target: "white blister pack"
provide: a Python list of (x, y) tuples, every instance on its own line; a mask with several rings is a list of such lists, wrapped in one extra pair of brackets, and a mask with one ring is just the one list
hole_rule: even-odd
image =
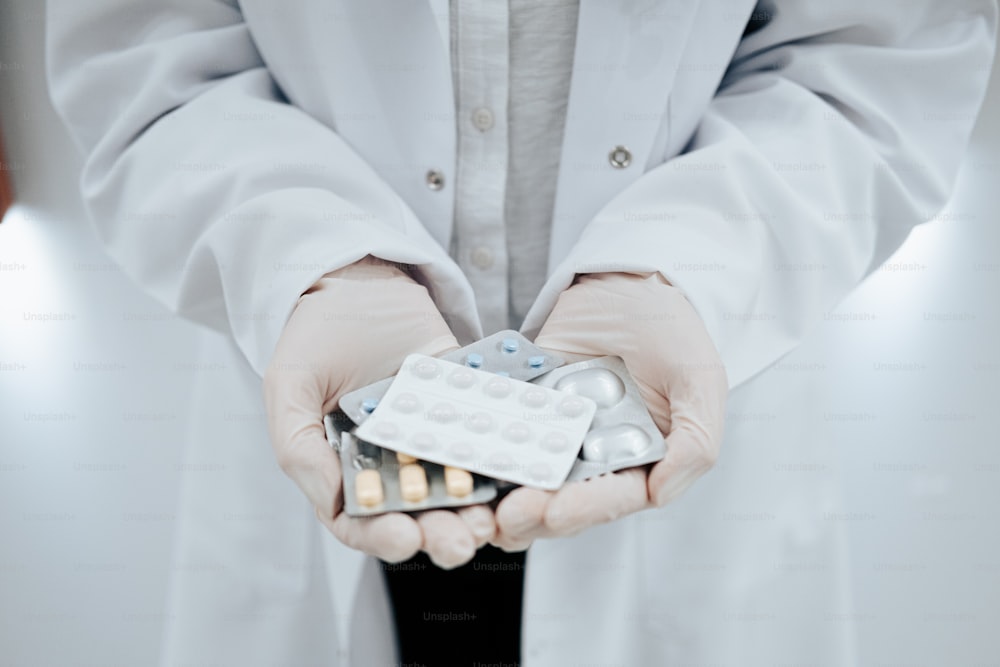
[(590, 429), (584, 438), (579, 457), (570, 473), (567, 481), (582, 480), (605, 473), (655, 462), (663, 458), (666, 450), (664, 439), (645, 406), (638, 387), (619, 357), (602, 357), (564, 366), (534, 380), (536, 384), (592, 399), (598, 405)]
[(408, 357), (378, 406), (355, 432), (359, 439), (424, 460), (468, 470), (489, 477), (537, 488), (554, 490), (561, 486), (577, 458), (577, 454), (596, 410), (596, 403), (588, 397), (564, 392), (427, 356), (414, 354)]
[[(504, 330), (439, 357), (446, 360), (520, 380), (530, 380), (563, 365), (563, 359), (535, 345), (517, 331)], [(348, 393), (339, 399), (339, 407), (356, 424), (361, 424), (377, 406), (392, 382), (393, 378), (387, 378)]]

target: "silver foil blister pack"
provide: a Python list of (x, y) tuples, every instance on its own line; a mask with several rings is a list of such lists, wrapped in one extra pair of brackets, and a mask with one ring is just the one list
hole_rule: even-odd
[[(338, 433), (336, 447), (339, 452), (343, 477), (344, 510), (349, 516), (358, 517), (372, 516), (389, 512), (411, 512), (443, 508), (453, 508), (490, 502), (497, 496), (497, 487), (493, 480), (463, 471), (447, 470), (442, 466), (425, 461), (416, 461), (401, 463), (394, 452), (360, 440), (347, 431)], [(420, 479), (423, 487), (416, 498), (407, 499), (406, 481), (402, 478), (404, 467), (417, 476), (410, 475), (408, 480)], [(455, 472), (468, 481), (467, 490), (459, 495), (449, 492), (447, 478)], [(374, 488), (371, 482), (377, 480), (378, 496), (358, 492), (365, 475), (369, 475), (366, 489)]]
[[(528, 381), (563, 365), (563, 359), (537, 346), (515, 330), (504, 330), (464, 347), (441, 356), (441, 359), (465, 365), (472, 368), (506, 376), (516, 380)], [(392, 383), (393, 378), (387, 378), (348, 393), (340, 398), (339, 407), (354, 423), (360, 425), (374, 410)]]
[(621, 359), (617, 357), (602, 357), (560, 367), (534, 380), (536, 384), (590, 398), (597, 404), (597, 409), (579, 455), (566, 481), (576, 481), (627, 468), (653, 463), (662, 459), (666, 452), (664, 439), (644, 404), (638, 387)]

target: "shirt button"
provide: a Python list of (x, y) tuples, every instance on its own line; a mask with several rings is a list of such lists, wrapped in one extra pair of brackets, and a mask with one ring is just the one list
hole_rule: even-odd
[(441, 190), (444, 186), (445, 180), (443, 173), (440, 171), (432, 169), (426, 173), (425, 180), (428, 188), (435, 191)]
[(482, 270), (489, 269), (493, 264), (493, 253), (489, 248), (482, 246), (478, 246), (471, 251), (471, 261), (476, 267)]
[(609, 154), (609, 162), (614, 168), (621, 169), (626, 168), (631, 163), (632, 155), (626, 147), (618, 145)]
[(475, 127), (481, 131), (486, 132), (494, 126), (494, 114), (487, 108), (478, 108), (472, 112), (472, 121)]

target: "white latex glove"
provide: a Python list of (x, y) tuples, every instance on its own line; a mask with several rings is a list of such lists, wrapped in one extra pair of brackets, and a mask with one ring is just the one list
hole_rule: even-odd
[(534, 343), (575, 361), (598, 356), (620, 356), (639, 387), (646, 406), (666, 440), (666, 457), (653, 466), (625, 470), (580, 482), (571, 482), (554, 492), (521, 487), (511, 492), (496, 506), (497, 535), (491, 542), (507, 551), (525, 550), (534, 539), (575, 534), (590, 526), (605, 523), (646, 508), (662, 506), (679, 495), (715, 463), (721, 443), (728, 386), (723, 364), (699, 316), (677, 288), (672, 287), (660, 274), (601, 273), (583, 275), (562, 294)]
[(342, 394), (396, 373), (405, 357), (412, 352), (438, 356), (459, 346), (426, 290), (400, 269), (370, 257), (324, 276), (302, 296), (286, 324), (264, 378), (264, 392), (270, 436), (280, 467), (292, 478), (316, 508), (317, 517), (343, 544), (390, 562), (404, 561), (423, 549), (439, 567), (450, 568), (466, 563), (495, 533), (493, 510), (484, 505), (465, 507), (456, 512), (441, 510), (424, 512), (414, 518), (404, 513), (389, 513), (369, 518), (353, 518), (343, 513), (342, 476), (338, 455), (327, 443), (322, 417), (334, 409)]

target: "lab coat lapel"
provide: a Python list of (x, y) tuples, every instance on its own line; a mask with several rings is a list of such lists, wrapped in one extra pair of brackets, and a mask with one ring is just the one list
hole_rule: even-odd
[[(601, 0), (581, 0), (572, 76), (553, 223), (549, 263), (550, 272), (566, 255), (588, 222), (604, 204), (639, 177), (656, 158), (651, 149), (663, 143), (659, 138), (667, 122), (668, 99), (681, 57), (700, 2), (671, 3), (642, 0), (608, 2)], [(612, 166), (608, 156), (619, 145), (631, 152), (630, 164), (622, 169)]]

